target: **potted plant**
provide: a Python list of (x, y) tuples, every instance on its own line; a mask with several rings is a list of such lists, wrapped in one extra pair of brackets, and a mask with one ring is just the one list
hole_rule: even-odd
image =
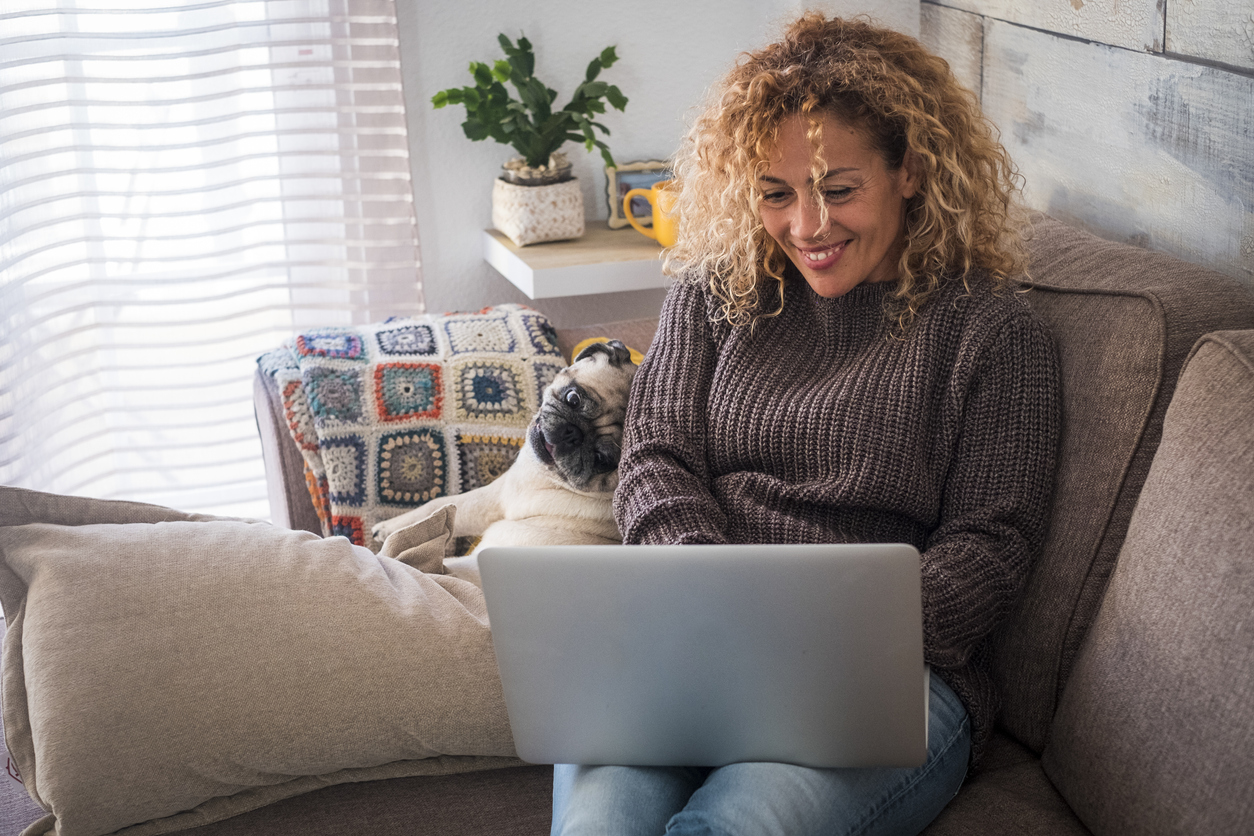
[[(490, 66), (480, 62), (469, 63), (475, 86), (444, 89), (431, 98), (436, 110), (451, 104), (465, 106), (467, 118), (462, 124), (466, 137), (476, 142), (490, 138), (514, 148), (519, 154), (504, 164), (504, 174), (495, 180), (493, 195), (493, 224), (519, 245), (578, 237), (584, 232), (582, 192), (566, 157), (558, 150), (568, 141), (582, 141), (589, 152), (598, 147), (607, 165), (615, 165), (607, 145), (596, 135), (611, 133), (593, 117), (606, 112), (606, 103), (622, 112), (628, 101), (616, 86), (597, 79), (600, 73), (618, 60), (614, 46), (607, 47), (589, 63), (584, 79), (563, 108), (554, 110), (557, 93), (534, 77), (535, 58), (530, 42), (521, 35), (516, 45), (503, 33), (497, 38), (507, 57)], [(518, 94), (515, 100), (504, 85), (510, 82)]]

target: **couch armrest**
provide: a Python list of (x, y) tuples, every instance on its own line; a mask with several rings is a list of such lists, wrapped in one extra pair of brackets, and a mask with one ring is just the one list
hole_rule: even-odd
[(253, 392), (255, 417), (261, 442), (272, 520), (275, 525), (295, 530), (305, 530), (321, 535), (322, 528), (306, 486), (303, 459), (289, 432), (281, 396), (274, 380), (259, 368), (255, 374)]
[(1079, 816), (1096, 834), (1254, 833), (1254, 634), (1254, 434), (1254, 330), (1211, 333), (1196, 343), (1166, 414), (1161, 442), (1142, 491), (1109, 586), (1062, 697), (1042, 763), (1046, 773)]

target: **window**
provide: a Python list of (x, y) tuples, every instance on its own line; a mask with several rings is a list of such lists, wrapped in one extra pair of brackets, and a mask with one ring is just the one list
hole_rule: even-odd
[(393, 2), (389, 0), (218, 0), (180, 4), (172, 0), (6, 0), (0, 15), (0, 483), (54, 492), (155, 502), (185, 510), (263, 517), (269, 512), (251, 397), (255, 358), (305, 327), (362, 323), (423, 312)]

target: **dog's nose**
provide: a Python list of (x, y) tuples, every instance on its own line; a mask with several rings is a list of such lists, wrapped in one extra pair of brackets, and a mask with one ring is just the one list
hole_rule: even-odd
[(575, 448), (581, 445), (584, 439), (584, 435), (581, 429), (573, 423), (566, 423), (557, 428), (553, 440), (554, 446), (563, 451)]

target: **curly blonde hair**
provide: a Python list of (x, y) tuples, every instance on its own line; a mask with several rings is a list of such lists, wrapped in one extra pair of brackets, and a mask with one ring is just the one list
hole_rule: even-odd
[(937, 287), (983, 269), (1000, 288), (1025, 271), (1026, 259), (1018, 197), (1020, 177), (973, 94), (955, 79), (946, 61), (928, 52), (917, 40), (859, 19), (847, 20), (809, 12), (790, 25), (781, 41), (745, 55), (715, 89), (705, 110), (694, 122), (673, 162), (681, 230), (677, 244), (667, 253), (666, 270), (673, 275), (704, 275), (721, 304), (717, 316), (737, 326), (778, 314), (783, 304), (784, 271), (790, 260), (766, 231), (759, 214), (759, 177), (767, 170), (783, 122), (798, 113), (807, 118), (814, 153), (815, 189), (824, 174), (819, 121), (827, 114), (865, 134), (892, 172), (908, 162), (919, 186), (905, 206), (905, 245), (898, 263), (898, 280), (888, 314), (904, 332)]

